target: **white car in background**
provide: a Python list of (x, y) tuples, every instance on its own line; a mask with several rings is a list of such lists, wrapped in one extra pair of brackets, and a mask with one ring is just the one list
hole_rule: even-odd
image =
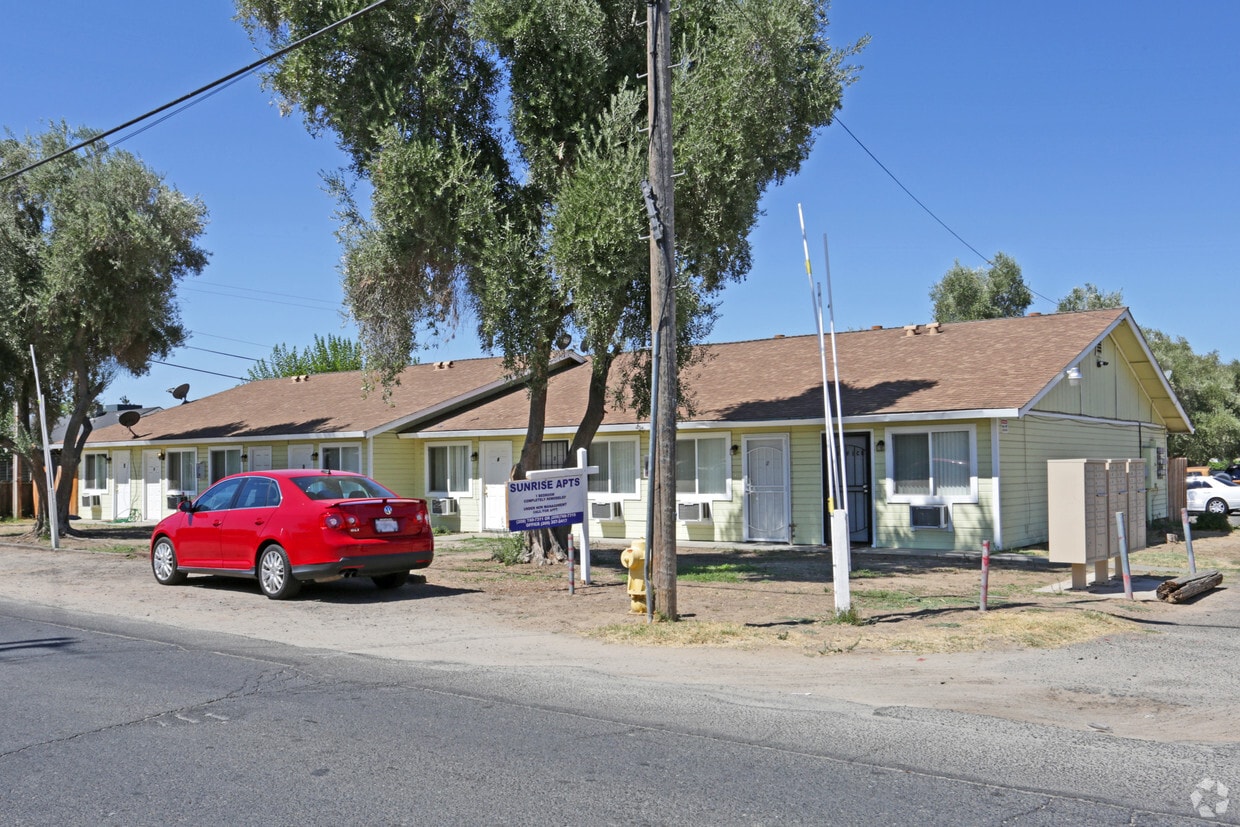
[(1187, 490), (1187, 510), (1191, 513), (1207, 513), (1228, 514), (1240, 509), (1240, 485), (1211, 476), (1188, 477), (1186, 482)]

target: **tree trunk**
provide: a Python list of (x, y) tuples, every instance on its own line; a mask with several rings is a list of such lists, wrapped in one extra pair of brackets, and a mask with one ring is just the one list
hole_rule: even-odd
[(1196, 595), (1212, 589), (1219, 585), (1223, 578), (1221, 573), (1215, 569), (1166, 581), (1158, 586), (1156, 594), (1159, 599), (1171, 603), (1181, 603)]

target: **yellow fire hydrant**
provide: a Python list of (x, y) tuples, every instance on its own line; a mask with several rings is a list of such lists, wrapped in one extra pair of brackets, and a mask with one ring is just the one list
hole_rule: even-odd
[(646, 555), (646, 544), (644, 540), (635, 540), (632, 546), (623, 551), (620, 558), (621, 563), (628, 571), (628, 578), (627, 591), (631, 600), (630, 613), (645, 613), (647, 592), (644, 570)]

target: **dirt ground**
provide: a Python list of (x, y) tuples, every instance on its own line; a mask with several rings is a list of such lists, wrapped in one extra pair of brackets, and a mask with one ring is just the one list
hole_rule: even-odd
[[(571, 633), (608, 642), (669, 646), (718, 646), (748, 649), (795, 649), (807, 655), (838, 655), (853, 652), (949, 653), (1057, 647), (1131, 629), (1185, 612), (1185, 607), (1159, 602), (1150, 592), (1158, 582), (1188, 571), (1184, 542), (1164, 543), (1132, 555), (1136, 601), (1125, 600), (1118, 578), (1079, 592), (1068, 588), (1069, 568), (1047, 562), (1045, 548), (993, 556), (990, 570), (987, 612), (980, 612), (981, 572), (977, 556), (933, 557), (854, 550), (849, 588), (855, 616), (843, 623), (836, 617), (830, 552), (781, 547), (681, 548), (678, 555), (677, 609), (682, 622), (647, 624), (645, 613), (632, 613), (618, 546), (594, 547), (588, 585), (579, 566), (570, 595), (567, 565), (504, 564), (493, 557), (503, 543), (492, 536), (438, 537), (435, 563), (425, 572), (426, 583), (405, 587), (454, 597), (457, 609), (476, 609), (517, 628)], [(97, 552), (137, 561), (145, 559), (150, 526), (119, 524), (78, 524), (61, 548)], [(1204, 536), (1193, 539), (1198, 569), (1216, 568), (1224, 573), (1223, 589), (1240, 573), (1240, 536)], [(29, 545), (28, 525), (0, 523), (0, 544)], [(300, 599), (329, 599), (340, 583), (307, 586)], [(255, 585), (237, 583), (228, 586), (258, 591)]]

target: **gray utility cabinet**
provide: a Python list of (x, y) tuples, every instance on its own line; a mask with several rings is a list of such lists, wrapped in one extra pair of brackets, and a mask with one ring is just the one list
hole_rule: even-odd
[(1072, 564), (1073, 588), (1084, 588), (1086, 584), (1086, 564), (1094, 563), (1096, 580), (1106, 580), (1108, 559), (1119, 557), (1120, 547), (1115, 512), (1123, 512), (1127, 545), (1129, 552), (1146, 547), (1146, 473), (1144, 459), (1062, 459), (1047, 461), (1049, 558), (1053, 562)]

